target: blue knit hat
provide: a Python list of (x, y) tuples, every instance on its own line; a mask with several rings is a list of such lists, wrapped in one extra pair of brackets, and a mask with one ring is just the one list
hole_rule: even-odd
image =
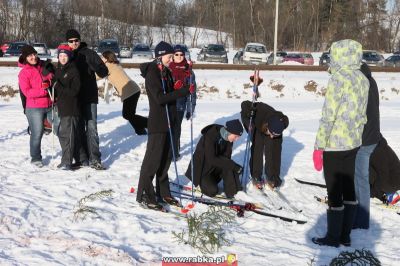
[(155, 51), (155, 58), (160, 57), (167, 54), (172, 54), (174, 53), (174, 49), (173, 48), (169, 43), (162, 41), (161, 42), (157, 44), (154, 51)]
[(236, 120), (231, 120), (226, 122), (226, 129), (229, 133), (241, 136), (243, 132), (243, 127), (241, 123), (238, 119), (234, 119)]

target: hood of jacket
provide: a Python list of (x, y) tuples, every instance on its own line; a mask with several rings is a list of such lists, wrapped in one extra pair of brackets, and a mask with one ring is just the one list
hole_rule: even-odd
[(362, 58), (362, 45), (356, 41), (348, 39), (335, 42), (331, 45), (330, 52), (331, 62), (330, 67), (332, 73), (336, 72), (343, 68), (351, 70), (360, 69), (361, 62)]

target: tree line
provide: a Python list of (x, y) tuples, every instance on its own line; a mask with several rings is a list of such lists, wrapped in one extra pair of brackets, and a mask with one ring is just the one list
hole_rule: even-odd
[[(235, 48), (243, 47), (247, 42), (260, 42), (265, 44), (269, 50), (273, 47), (275, 10), (275, 0), (85, 0), (0, 0), (0, 41), (11, 40), (31, 40), (45, 42), (54, 47), (64, 40), (64, 33), (69, 28), (77, 28), (91, 45), (104, 38), (117, 38), (121, 44), (131, 44), (144, 40), (152, 46), (155, 37), (154, 28), (160, 29), (162, 37), (168, 41), (183, 42), (193, 47), (198, 45), (198, 39), (202, 29), (209, 29), (217, 32), (214, 42), (228, 44), (228, 38)], [(346, 38), (350, 38), (361, 42), (365, 48), (391, 52), (399, 49), (400, 7), (400, 0), (389, 1), (385, 0), (279, 0), (278, 49), (305, 51), (325, 51), (333, 41)], [(186, 30), (192, 26), (191, 34)], [(392, 5), (388, 9), (387, 2)], [(174, 25), (172, 31), (170, 25)]]

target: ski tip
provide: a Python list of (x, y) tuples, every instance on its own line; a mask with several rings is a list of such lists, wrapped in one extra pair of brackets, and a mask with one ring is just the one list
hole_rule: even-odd
[(135, 192), (135, 188), (133, 187), (130, 188), (130, 193), (134, 193)]
[(183, 214), (187, 214), (189, 211), (189, 209), (185, 208), (181, 208), (180, 212)]
[(194, 203), (190, 203), (186, 205), (186, 208), (189, 209), (193, 209), (195, 205)]

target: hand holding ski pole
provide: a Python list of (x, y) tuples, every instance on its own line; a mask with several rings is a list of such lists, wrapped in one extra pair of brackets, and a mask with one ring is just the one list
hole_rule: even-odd
[(263, 79), (257, 74), (259, 74), (258, 71), (256, 75), (251, 75), (250, 78), (251, 81), (254, 85), (259, 86), (263, 81)]

